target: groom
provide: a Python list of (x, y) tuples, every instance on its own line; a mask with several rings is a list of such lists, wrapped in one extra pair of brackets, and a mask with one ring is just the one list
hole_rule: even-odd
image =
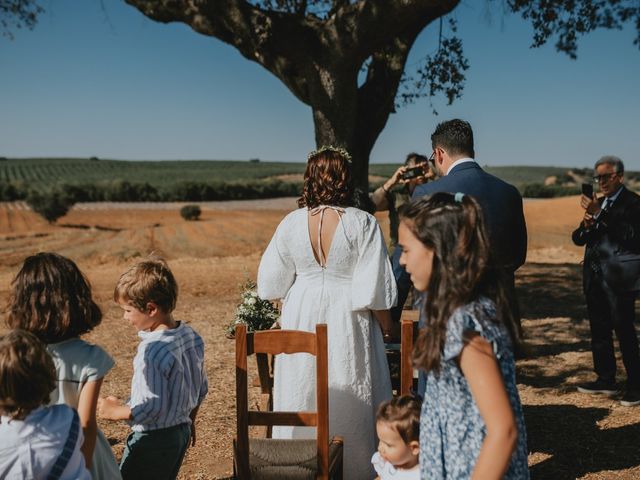
[[(460, 192), (474, 197), (482, 208), (490, 239), (492, 266), (501, 270), (508, 279), (507, 290), (514, 318), (519, 327), (520, 319), (514, 283), (514, 272), (525, 262), (527, 247), (527, 231), (523, 212), (522, 199), (517, 189), (513, 186), (484, 171), (475, 160), (473, 133), (470, 123), (459, 119), (453, 119), (439, 124), (431, 136), (433, 152), (429, 160), (440, 179), (418, 186), (413, 193), (412, 200), (439, 192), (455, 193)], [(392, 312), (393, 320), (398, 321), (411, 284), (410, 277), (399, 263), (401, 251), (397, 246), (391, 259), (398, 288), (398, 304)]]

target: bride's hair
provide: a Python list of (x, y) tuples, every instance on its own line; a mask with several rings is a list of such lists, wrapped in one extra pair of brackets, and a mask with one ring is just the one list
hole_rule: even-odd
[(425, 246), (434, 251), (432, 271), (427, 288), (425, 305), (426, 321), (418, 337), (414, 351), (414, 362), (420, 369), (440, 371), (441, 357), (445, 342), (448, 320), (456, 309), (473, 301), (482, 295), (492, 299), (496, 304), (499, 322), (504, 324), (510, 335), (515, 348), (518, 338), (505, 291), (505, 279), (501, 270), (490, 267), (490, 255), (489, 242), (481, 209), (478, 203), (469, 195), (444, 193), (437, 193), (407, 205), (400, 213), (401, 220)]
[(353, 201), (353, 187), (350, 158), (344, 150), (331, 147), (324, 147), (319, 150), (312, 152), (309, 156), (304, 178), (304, 183), (302, 195), (298, 200), (298, 207), (314, 208), (320, 205), (351, 206)]

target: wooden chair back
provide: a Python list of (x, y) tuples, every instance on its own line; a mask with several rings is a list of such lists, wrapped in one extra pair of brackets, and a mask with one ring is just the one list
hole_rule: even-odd
[[(271, 426), (275, 425), (296, 426), (309, 426), (317, 428), (317, 479), (329, 479), (329, 420), (327, 332), (327, 324), (317, 324), (315, 333), (290, 330), (271, 330), (247, 333), (245, 325), (236, 326), (236, 399), (237, 427), (235, 468), (239, 479), (250, 479), (249, 454), (249, 425)], [(257, 411), (248, 409), (247, 356), (258, 353), (277, 355), (283, 353), (308, 353), (316, 356), (316, 411), (287, 412), (277, 411)]]

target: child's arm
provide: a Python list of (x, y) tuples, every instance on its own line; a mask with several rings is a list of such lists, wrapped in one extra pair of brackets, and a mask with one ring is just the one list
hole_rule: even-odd
[(200, 405), (198, 405), (192, 410), (190, 414), (191, 424), (191, 445), (192, 447), (196, 445), (196, 418)]
[(87, 468), (91, 469), (93, 454), (96, 442), (97, 432), (97, 423), (96, 416), (97, 404), (103, 379), (101, 377), (99, 380), (86, 382), (81, 389), (78, 404), (78, 412), (84, 436), (84, 442), (81, 448)]
[(487, 432), (473, 471), (472, 479), (480, 479), (484, 480), (501, 479), (507, 469), (518, 438), (518, 432), (512, 408), (503, 382), (502, 375), (491, 345), (484, 339), (476, 333), (464, 346), (459, 357), (460, 368), (468, 383), (472, 394), (485, 424)]
[(109, 420), (132, 420), (131, 409), (128, 405), (124, 405), (117, 397), (112, 396), (109, 396), (98, 399), (98, 413), (100, 417)]

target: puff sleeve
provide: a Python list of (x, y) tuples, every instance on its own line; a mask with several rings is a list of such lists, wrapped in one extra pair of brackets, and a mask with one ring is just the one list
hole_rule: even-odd
[[(502, 354), (498, 340), (500, 333), (501, 326), (494, 321), (497, 317), (497, 313), (493, 302), (485, 298), (480, 299), (461, 307), (455, 310), (448, 321), (446, 337), (442, 357), (442, 361), (449, 361), (458, 357), (461, 353), (463, 348), (468, 342), (468, 333), (476, 333), (483, 337), (492, 347), (496, 358), (500, 359)], [(508, 334), (504, 333), (505, 338), (508, 338)], [(511, 344), (506, 339), (506, 343)]]
[(382, 233), (375, 217), (368, 214), (363, 224), (363, 234), (359, 237), (358, 246), (358, 256), (353, 274), (352, 289), (352, 307), (354, 311), (367, 309), (374, 310), (384, 310), (389, 309), (395, 305), (397, 300), (397, 289), (390, 262)]
[(104, 377), (114, 366), (114, 361), (111, 356), (100, 347), (93, 345), (87, 345), (89, 348), (90, 354), (85, 357), (89, 361), (83, 366), (80, 380), (81, 382), (90, 381), (96, 381)]
[(291, 214), (280, 223), (275, 232), (261, 259), (258, 271), (257, 284), (258, 295), (261, 299), (268, 300), (280, 299), (284, 298), (296, 279), (296, 271), (294, 262), (287, 245), (286, 238), (292, 233), (288, 230), (290, 223)]

